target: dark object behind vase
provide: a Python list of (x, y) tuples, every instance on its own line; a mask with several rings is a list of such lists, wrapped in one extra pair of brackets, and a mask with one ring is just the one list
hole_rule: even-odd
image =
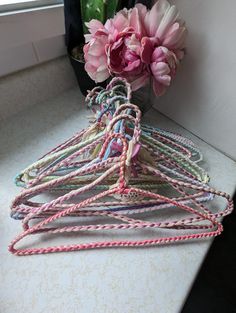
[[(70, 61), (75, 73), (81, 92), (85, 95), (87, 94), (87, 90), (90, 90), (96, 86), (96, 84), (88, 75), (84, 68), (84, 62), (74, 58), (71, 53), (74, 48), (84, 43), (83, 25), (81, 17), (81, 13), (80, 2), (79, 0), (64, 0), (64, 5), (65, 27), (65, 38), (68, 54)], [(137, 1), (133, 0), (121, 0), (121, 6), (129, 8), (133, 7), (136, 3), (140, 2), (144, 4), (150, 8), (152, 1), (150, 0)], [(98, 85), (105, 85), (105, 83)]]

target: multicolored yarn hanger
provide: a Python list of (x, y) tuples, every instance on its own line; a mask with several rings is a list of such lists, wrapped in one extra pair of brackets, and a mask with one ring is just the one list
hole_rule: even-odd
[[(89, 92), (86, 101), (95, 114), (93, 124), (75, 135), (49, 152), (19, 174), (16, 178), (16, 184), (24, 188), (20, 194), (14, 199), (11, 209), (11, 217), (22, 220), (23, 232), (13, 240), (9, 247), (9, 251), (17, 255), (26, 255), (108, 247), (126, 246), (124, 247), (154, 245), (215, 236), (222, 232), (222, 226), (218, 219), (232, 212), (233, 204), (229, 195), (208, 186), (209, 175), (197, 164), (202, 160), (202, 156), (198, 148), (189, 140), (177, 134), (141, 124), (141, 113), (138, 107), (131, 103), (131, 90), (129, 85), (124, 79), (114, 78), (106, 89), (96, 88)], [(42, 233), (55, 234), (98, 231), (103, 232), (115, 230), (131, 230), (135, 229), (141, 236), (143, 229), (150, 229), (155, 230), (155, 236), (147, 239), (119, 239), (104, 241), (36, 248), (15, 248), (16, 244), (24, 238), (28, 236)], [(212, 208), (211, 201), (216, 196), (224, 198), (227, 204), (224, 210)], [(42, 202), (31, 199), (49, 192), (54, 195), (53, 200)], [(66, 226), (55, 223), (68, 217)], [(83, 223), (88, 216), (92, 218), (92, 224)], [(165, 212), (169, 213), (167, 218)]]

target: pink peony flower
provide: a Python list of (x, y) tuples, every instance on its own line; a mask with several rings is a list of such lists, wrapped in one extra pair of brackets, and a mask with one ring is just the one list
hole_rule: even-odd
[(90, 32), (85, 38), (88, 43), (84, 46), (85, 68), (91, 78), (97, 82), (101, 82), (107, 79), (112, 74), (118, 74), (131, 82), (134, 91), (147, 83), (149, 76), (146, 65), (141, 60), (141, 49), (145, 44), (140, 42), (143, 28), (139, 22), (138, 9), (134, 8), (132, 11), (124, 10), (120, 11), (112, 20), (108, 20), (103, 26), (99, 21), (91, 20), (87, 25)]
[(135, 33), (132, 29), (127, 28), (126, 30), (118, 35), (115, 42), (107, 46), (107, 51), (106, 49), (108, 67), (109, 71), (114, 74), (124, 77), (132, 84), (132, 89), (136, 90), (141, 87), (147, 83), (149, 78), (148, 69), (146, 65), (142, 61), (141, 53), (141, 49), (143, 49), (140, 39), (139, 33)]
[(117, 40), (113, 43), (107, 46), (106, 52), (108, 59), (108, 66), (111, 72), (117, 74), (121, 74), (123, 71), (128, 72), (132, 71), (140, 67), (141, 63), (140, 54), (140, 41), (137, 37), (135, 33), (131, 31), (127, 31), (122, 33), (117, 36)]
[(131, 10), (124, 9), (116, 14), (113, 19), (108, 19), (104, 26), (101, 22), (92, 19), (87, 25), (90, 33), (85, 36), (87, 44), (84, 46), (85, 64), (85, 68), (91, 78), (97, 82), (101, 82), (107, 79), (111, 75), (118, 75), (127, 79), (131, 84), (133, 91), (145, 85), (152, 79), (153, 88), (156, 95), (162, 95), (170, 84), (175, 75), (179, 61), (184, 57), (185, 40), (187, 32), (183, 22), (179, 17), (179, 13), (174, 5), (170, 5), (167, 0), (158, 0), (149, 12), (143, 4), (138, 4)]

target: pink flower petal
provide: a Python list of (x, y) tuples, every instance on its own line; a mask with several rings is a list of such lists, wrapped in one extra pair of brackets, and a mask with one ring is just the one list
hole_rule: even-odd
[(168, 65), (166, 63), (162, 62), (153, 62), (152, 64), (151, 62), (150, 68), (151, 66), (151, 71), (156, 80), (161, 76), (166, 75), (170, 73), (170, 69)]
[(144, 21), (144, 19), (147, 13), (147, 7), (144, 5), (140, 3), (139, 3), (135, 5), (135, 8), (137, 8), (139, 16), (140, 16), (141, 21)]
[(164, 17), (163, 17), (159, 26), (155, 34), (155, 36), (161, 39), (163, 39), (165, 35), (165, 34), (172, 24), (178, 19), (179, 15), (179, 13), (175, 5), (173, 5), (167, 10), (166, 11)]
[(132, 34), (131, 37), (125, 38), (124, 42), (127, 47), (128, 48), (137, 54), (139, 54), (140, 50), (140, 41), (141, 40), (137, 39), (136, 34)]
[(96, 72), (96, 76), (95, 81), (97, 83), (102, 82), (109, 78), (110, 75), (108, 71), (103, 71), (101, 72)]
[(99, 57), (90, 57), (88, 63), (94, 67), (94, 68), (98, 68), (96, 67), (100, 66)]
[(147, 13), (147, 7), (144, 5), (140, 3), (136, 4), (135, 7), (136, 9), (137, 7), (139, 19), (140, 23), (140, 25), (142, 28), (141, 32), (142, 36), (147, 36), (147, 33), (145, 27), (144, 20)]
[(88, 53), (89, 48), (89, 44), (85, 44), (83, 47), (83, 51), (85, 55)]
[[(125, 28), (129, 26), (128, 15), (127, 11), (123, 10), (116, 14), (112, 20), (113, 27), (119, 31), (117, 32), (120, 32), (124, 30)], [(106, 22), (105, 27), (107, 29), (109, 30), (107, 31), (111, 31), (111, 24), (108, 23), (108, 25)]]
[(92, 66), (90, 63), (86, 62), (85, 65), (85, 69), (88, 74), (92, 80), (95, 80), (96, 76), (96, 67)]
[(91, 45), (89, 50), (88, 53), (89, 56), (93, 56), (94, 57), (99, 56), (103, 53), (104, 49), (103, 45), (102, 47), (98, 42), (96, 42), (92, 45)]
[(153, 84), (152, 82), (154, 92), (156, 96), (161, 96), (165, 93), (166, 89), (166, 87), (160, 83), (158, 82), (154, 79), (153, 80)]
[(105, 81), (110, 75), (108, 70), (106, 66), (102, 65), (97, 69), (96, 74), (95, 81), (96, 83)]
[(186, 43), (184, 42), (186, 42), (186, 38), (188, 33), (186, 28), (184, 28), (184, 30), (182, 34), (182, 35), (178, 41), (179, 42), (175, 44), (174, 49), (184, 49), (186, 47)]
[(156, 78), (157, 81), (165, 86), (169, 86), (171, 82), (171, 77), (168, 75), (161, 75), (163, 76), (159, 76), (157, 80)]
[(158, 28), (166, 11), (170, 8), (170, 5), (168, 1), (164, 0), (158, 0), (154, 5), (150, 11), (148, 12), (147, 13), (145, 17), (144, 22), (147, 32), (148, 36), (153, 37), (155, 36)]
[(123, 69), (124, 71), (129, 72), (133, 71), (135, 69), (140, 66), (140, 61), (138, 58), (138, 60), (131, 62)]
[(111, 51), (114, 50), (118, 49), (123, 43), (123, 39), (121, 37), (120, 39), (113, 43), (111, 47)]
[(141, 34), (142, 34), (143, 30), (143, 29), (139, 15), (139, 13), (137, 7), (134, 7), (131, 11), (130, 15), (129, 16), (129, 26), (133, 28), (136, 33)]
[(104, 26), (99, 20), (93, 19), (88, 22), (85, 22), (85, 24), (89, 30), (91, 34), (93, 34), (99, 29), (103, 29), (104, 27)]
[(84, 35), (85, 39), (85, 43), (91, 42), (89, 41), (94, 37), (90, 34), (86, 34)]
[(151, 61), (152, 54), (154, 49), (154, 41), (147, 37), (143, 37), (141, 41), (142, 48), (141, 49), (141, 59), (143, 63), (149, 64)]
[(185, 27), (179, 27), (181, 26), (177, 23), (174, 23), (169, 29), (166, 34), (164, 39), (162, 43), (162, 45), (167, 47), (170, 49), (175, 49), (179, 47), (184, 42), (186, 37), (187, 31)]
[(162, 46), (160, 47), (155, 48), (155, 50), (154, 50), (151, 58), (151, 62), (157, 62), (157, 61), (159, 62), (164, 60), (165, 58), (165, 49), (167, 50), (167, 49), (163, 47)]

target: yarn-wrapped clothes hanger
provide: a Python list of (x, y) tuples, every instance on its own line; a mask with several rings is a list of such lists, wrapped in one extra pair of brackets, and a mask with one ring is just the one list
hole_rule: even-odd
[[(138, 108), (131, 104), (126, 104), (118, 108), (109, 124), (105, 133), (105, 141), (100, 150), (98, 158), (106, 170), (93, 182), (78, 189), (73, 190), (66, 194), (48, 203), (35, 207), (26, 216), (23, 221), (25, 231), (13, 241), (9, 248), (11, 252), (19, 255), (77, 250), (96, 247), (123, 246), (133, 246), (157, 244), (189, 239), (213, 236), (218, 234), (222, 231), (222, 227), (217, 218), (228, 213), (232, 210), (232, 202), (227, 194), (217, 191), (205, 185), (207, 183), (192, 179), (192, 174), (184, 177), (187, 182), (180, 179), (181, 175), (177, 175), (178, 179), (172, 178), (153, 166), (152, 162), (149, 163), (144, 160), (135, 158), (140, 152), (141, 143), (140, 138), (141, 131), (140, 122), (140, 112)], [(41, 232), (53, 233), (62, 232), (71, 232), (87, 230), (130, 229), (155, 228), (198, 230), (210, 230), (191, 234), (144, 240), (124, 241), (112, 241), (45, 248), (23, 249), (16, 250), (14, 245), (25, 236)], [(129, 181), (126, 174), (130, 172), (130, 167), (132, 163), (139, 166), (139, 174), (141, 169), (154, 175), (171, 186), (177, 191), (185, 197), (181, 199), (170, 198), (147, 190), (129, 186)], [(119, 212), (126, 209), (126, 214), (131, 212), (140, 213), (150, 211), (154, 211), (166, 205), (165, 204), (178, 207), (196, 216), (175, 221), (155, 222), (150, 222), (132, 218)], [(45, 226), (60, 218), (74, 213), (78, 216), (105, 216), (117, 219), (126, 223), (116, 224), (90, 225), (56, 228)], [(73, 197), (97, 185), (109, 176), (119, 171), (119, 178), (116, 184), (103, 191), (76, 204), (72, 204), (68, 205), (64, 203)], [(211, 213), (206, 207), (199, 203), (196, 196), (192, 192), (188, 193), (184, 188), (201, 194), (213, 194), (221, 196), (227, 199), (228, 205), (226, 209), (216, 214)], [(31, 184), (14, 202), (12, 208), (16, 209), (20, 202), (27, 203), (27, 198), (36, 192), (36, 194), (44, 188), (50, 188), (59, 183), (54, 179), (48, 182), (39, 184), (41, 174), (29, 184)], [(121, 203), (126, 206), (121, 208), (117, 207), (121, 202), (109, 202), (109, 209), (94, 210), (90, 208), (99, 207), (107, 204), (107, 202), (100, 204), (98, 200), (111, 195), (129, 200)], [(125, 124), (132, 122), (135, 125), (128, 130), (133, 130), (133, 134), (129, 141), (125, 133), (115, 133), (111, 130), (122, 120)], [(122, 146), (122, 150), (119, 156), (113, 156), (104, 160), (104, 156), (107, 148), (115, 138)], [(49, 217), (46, 215), (44, 220), (31, 227), (30, 228), (28, 223), (32, 218), (43, 216), (40, 214), (50, 212), (53, 214)], [(87, 173), (93, 171), (97, 168), (96, 163), (87, 168)], [(186, 201), (191, 202), (199, 209), (197, 210), (185, 204)], [(195, 223), (207, 220), (211, 224), (197, 224)], [(137, 203), (145, 202), (144, 206), (140, 208)], [(130, 113), (136, 112), (136, 117), (133, 117)], [(122, 110), (126, 110), (126, 114), (122, 114)], [(108, 170), (105, 166), (110, 163)], [(141, 198), (136, 202), (137, 197)], [(59, 148), (63, 148), (64, 144)], [(137, 145), (139, 148), (137, 152)], [(156, 201), (155, 205), (152, 204)]]
[[(70, 180), (70, 184), (64, 185), (66, 184), (61, 185), (60, 183), (61, 181), (65, 182), (65, 177), (59, 180), (53, 178), (58, 178), (58, 176), (52, 176), (52, 174), (59, 170), (63, 169), (64, 172), (67, 164), (69, 170), (73, 169), (72, 164), (72, 160), (77, 157), (83, 155), (83, 152), (87, 150), (91, 150), (97, 142), (91, 143), (83, 146), (79, 145), (77, 147), (77, 141), (75, 144), (71, 145), (75, 140), (75, 137), (71, 137), (73, 138), (53, 150), (54, 154), (53, 155), (52, 150), (49, 154), (49, 160), (47, 156), (44, 157), (24, 171), (17, 178), (18, 186), (23, 179), (28, 180), (27, 189), (26, 194), (29, 196), (32, 190), (34, 194), (43, 188), (47, 189), (50, 188), (50, 191), (57, 189), (62, 190), (62, 188), (67, 189), (75, 189), (76, 185), (76, 180), (71, 176), (77, 176), (82, 168), (78, 167), (79, 171), (73, 173), (69, 176)], [(23, 206), (13, 206), (12, 211), (12, 216), (15, 218), (22, 219), (30, 210), (30, 201), (24, 201)], [(134, 178), (136, 184), (140, 181), (141, 186), (145, 188), (145, 182), (149, 182), (149, 189), (155, 188), (160, 186), (164, 182), (159, 182), (157, 185), (153, 184), (153, 179), (152, 175), (146, 180), (144, 179), (148, 178), (139, 174), (138, 177)], [(168, 159), (168, 154), (164, 155), (160, 153), (161, 149), (159, 149), (158, 159), (158, 164), (167, 170), (172, 172), (174, 171), (165, 166), (160, 164), (163, 158), (166, 162), (168, 161), (167, 165), (172, 165), (174, 158), (172, 161)], [(30, 187), (36, 184), (36, 185), (45, 180), (48, 181), (50, 178), (55, 180), (47, 185), (47, 184), (43, 186), (41, 185), (36, 188), (29, 190)], [(34, 171), (38, 167), (38, 174), (34, 179), (30, 181), (30, 173)], [(85, 184), (91, 182), (91, 178), (87, 175), (82, 183)], [(70, 143), (69, 150), (67, 149), (68, 156), (65, 159), (65, 152), (64, 148)], [(176, 155), (177, 151), (171, 150), (167, 152), (172, 155), (172, 159)], [(90, 128), (87, 132), (83, 131), (77, 136), (77, 140), (81, 138), (81, 134), (84, 134), (90, 132)], [(202, 170), (198, 167), (197, 168), (201, 174), (196, 174), (197, 178), (201, 180), (201, 175)], [(173, 142), (170, 143), (175, 147), (179, 148), (182, 147)], [(207, 181), (209, 177), (205, 174), (206, 175), (202, 175), (204, 180)], [(187, 170), (178, 166), (185, 174)], [(89, 160), (84, 160), (84, 156), (82, 160), (82, 165), (84, 165), (84, 162)], [(102, 189), (104, 187), (100, 185), (96, 188)], [(57, 164), (55, 164), (55, 154), (57, 158)], [(52, 164), (48, 165), (48, 162), (52, 160)], [(61, 155), (58, 156), (59, 150), (61, 150)], [(31, 203), (31, 206), (37, 206), (36, 204)], [(79, 180), (81, 187), (81, 177), (77, 180)], [(203, 198), (201, 193), (202, 200), (207, 199), (207, 197)], [(43, 164), (47, 168), (43, 170)], [(23, 199), (23, 193), (19, 197)], [(156, 137), (153, 131), (152, 136)], [(148, 156), (150, 160), (150, 155), (145, 155), (145, 157)], [(187, 150), (187, 156), (189, 156), (189, 152)], [(98, 168), (98, 163), (96, 163), (96, 168)], [(193, 173), (197, 172), (192, 169)], [(166, 148), (171, 149), (167, 145)], [(78, 149), (74, 152), (76, 147)], [(71, 151), (75, 153), (70, 154)], [(18, 199), (16, 200), (19, 202), (21, 201)], [(55, 211), (51, 211), (52, 214)], [(168, 144), (171, 142), (169, 140)], [(64, 157), (61, 159), (62, 155)], [(193, 179), (195, 177), (192, 175)], [(187, 168), (189, 168), (189, 164)], [(177, 175), (181, 175), (180, 173)], [(46, 215), (48, 215), (48, 211)], [(28, 207), (27, 209), (26, 204)], [(150, 132), (150, 126), (149, 129)]]

